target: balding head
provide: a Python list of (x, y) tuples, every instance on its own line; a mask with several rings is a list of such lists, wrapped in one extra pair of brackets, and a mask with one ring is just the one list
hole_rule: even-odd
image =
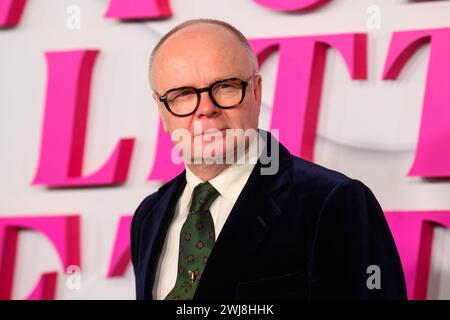
[[(231, 25), (223, 21), (211, 19), (196, 19), (183, 22), (174, 28), (162, 37), (152, 51), (149, 64), (149, 78), (152, 89), (156, 91), (154, 75), (162, 70), (154, 70), (162, 67), (157, 62), (160, 60), (166, 60), (181, 51), (186, 52), (186, 50), (193, 51), (193, 55), (201, 49), (210, 51), (214, 55), (213, 51), (226, 51), (229, 55), (239, 56), (240, 59), (246, 60), (246, 63), (250, 66), (252, 74), (256, 74), (258, 70), (258, 64), (256, 56), (246, 38), (241, 32)], [(157, 66), (155, 68), (155, 61)]]
[[(201, 132), (217, 130), (225, 136), (225, 131), (230, 130), (237, 133), (241, 130), (257, 129), (261, 103), (262, 78), (257, 74), (258, 69), (257, 60), (245, 37), (238, 31), (226, 23), (213, 20), (193, 20), (180, 25), (164, 36), (152, 52), (150, 63), (150, 79), (153, 91), (153, 97), (157, 104), (164, 130), (176, 136), (181, 131), (189, 132), (193, 143), (197, 125), (201, 126)], [(241, 100), (234, 100), (233, 105), (220, 106), (217, 102), (216, 97), (223, 99), (229, 98), (231, 94)], [(169, 106), (178, 104), (192, 111), (179, 115)], [(224, 154), (234, 148), (229, 142), (222, 145)], [(220, 145), (206, 140), (202, 144), (204, 148)], [(232, 141), (238, 141), (236, 136)], [(234, 81), (232, 86), (229, 81)], [(214, 89), (210, 86), (214, 84)]]

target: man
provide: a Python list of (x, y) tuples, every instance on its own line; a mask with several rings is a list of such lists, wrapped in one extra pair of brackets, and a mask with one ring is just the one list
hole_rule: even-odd
[[(293, 156), (269, 134), (263, 152), (254, 138), (241, 138), (234, 132), (257, 130), (260, 110), (262, 82), (258, 72), (257, 60), (246, 39), (238, 30), (220, 20), (189, 20), (166, 34), (153, 50), (150, 61), (150, 81), (165, 130), (174, 137), (180, 132), (188, 132), (188, 138), (175, 143), (182, 154), (187, 169), (143, 201), (136, 211), (132, 221), (131, 240), (132, 260), (135, 274), (137, 299), (198, 299), (406, 299), (405, 283), (399, 256), (381, 208), (371, 191), (362, 183), (339, 173)], [(258, 161), (240, 164), (221, 161), (229, 154), (234, 162), (243, 158), (237, 155), (238, 146), (248, 153), (256, 147)], [(268, 153), (276, 164), (276, 172), (264, 173), (268, 161), (260, 161)], [(209, 156), (195, 149), (195, 144), (203, 151), (214, 145)], [(211, 141), (225, 136), (230, 131), (233, 139), (223, 138), (220, 144)]]

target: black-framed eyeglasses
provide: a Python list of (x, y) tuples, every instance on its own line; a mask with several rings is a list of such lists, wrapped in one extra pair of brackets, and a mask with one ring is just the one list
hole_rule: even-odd
[(251, 81), (257, 76), (255, 75), (245, 81), (235, 77), (219, 80), (204, 88), (198, 88), (187, 86), (171, 89), (161, 96), (159, 96), (159, 100), (164, 103), (167, 110), (174, 115), (179, 117), (183, 117), (191, 115), (195, 113), (199, 106), (202, 92), (207, 92), (214, 105), (222, 109), (229, 109), (241, 104), (245, 97), (246, 89)]

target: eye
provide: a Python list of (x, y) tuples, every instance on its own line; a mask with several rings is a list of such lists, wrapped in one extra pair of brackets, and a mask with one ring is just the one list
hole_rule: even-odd
[(188, 94), (192, 94), (192, 90), (184, 90), (180, 92), (179, 93), (176, 97), (180, 97), (190, 95)]
[(226, 89), (232, 87), (234, 87), (229, 83), (221, 83), (219, 84), (218, 85), (218, 89)]
[(220, 90), (223, 89), (233, 89), (238, 88), (238, 84), (231, 82), (226, 82), (222, 83), (219, 83), (216, 87), (216, 89)]
[(168, 99), (169, 101), (180, 100), (188, 98), (193, 95), (195, 95), (195, 91), (194, 91), (191, 89), (182, 89), (170, 93), (168, 97)]
[(176, 92), (174, 97), (176, 100), (176, 98), (188, 96), (188, 95), (193, 94), (193, 91), (189, 89), (185, 89), (187, 90), (184, 90)]
[(218, 83), (213, 89), (213, 93), (216, 94), (216, 93), (221, 94), (226, 94), (233, 93), (237, 90), (239, 90), (242, 88), (240, 83), (239, 82), (231, 81), (225, 81), (227, 82)]

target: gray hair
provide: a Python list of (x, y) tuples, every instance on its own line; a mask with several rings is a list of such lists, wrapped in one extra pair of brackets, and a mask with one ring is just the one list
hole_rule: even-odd
[(197, 24), (206, 23), (217, 25), (221, 26), (232, 33), (248, 52), (251, 62), (254, 74), (256, 74), (258, 70), (258, 61), (256, 55), (250, 45), (246, 37), (236, 28), (230, 24), (226, 22), (220, 20), (212, 19), (192, 19), (184, 22), (176, 26), (167, 33), (161, 38), (153, 49), (150, 56), (149, 67), (149, 77), (151, 88), (154, 89), (154, 85), (152, 79), (152, 69), (154, 60), (157, 53), (159, 49), (166, 40), (175, 33), (189, 26)]

